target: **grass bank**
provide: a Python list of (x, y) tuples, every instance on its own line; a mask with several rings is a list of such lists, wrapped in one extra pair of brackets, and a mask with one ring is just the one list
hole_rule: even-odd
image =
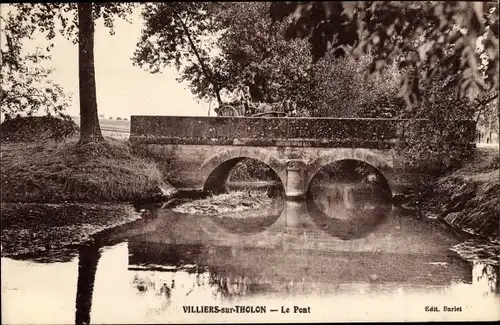
[(117, 202), (152, 199), (156, 196), (169, 195), (163, 189), (174, 190), (163, 182), (161, 174), (156, 165), (134, 156), (128, 142), (107, 138), (105, 142), (82, 145), (78, 145), (75, 137), (62, 142), (49, 139), (32, 142), (5, 142), (1, 144), (1, 165), (2, 185), (1, 202), (46, 203), (82, 202), (96, 203), (101, 202)]
[(499, 231), (500, 205), (500, 186), (499, 153), (498, 148), (478, 148), (472, 158), (464, 164), (462, 168), (442, 177), (425, 193), (424, 200), (425, 209), (434, 217), (441, 219), (453, 227), (471, 234), (477, 235), (493, 241), (498, 241)]

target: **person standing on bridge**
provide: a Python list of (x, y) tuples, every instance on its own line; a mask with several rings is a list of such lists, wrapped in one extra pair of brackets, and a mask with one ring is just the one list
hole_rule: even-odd
[(245, 108), (245, 115), (249, 115), (253, 114), (253, 106), (251, 103), (252, 100), (249, 88), (249, 86), (244, 86), (241, 82), (236, 88), (234, 92), (234, 96), (237, 102), (242, 103), (244, 103), (243, 104)]

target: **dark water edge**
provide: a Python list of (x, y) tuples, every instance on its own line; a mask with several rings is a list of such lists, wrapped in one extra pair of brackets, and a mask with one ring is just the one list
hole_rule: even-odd
[(1, 203), (2, 241), (2, 256), (17, 256), (21, 258), (34, 258), (38, 256), (51, 256), (55, 258), (58, 254), (62, 259), (66, 251), (71, 250), (72, 247), (92, 240), (93, 236), (107, 229), (112, 229), (140, 219), (141, 215), (129, 204), (71, 204), (67, 203), (61, 204)]
[[(115, 234), (143, 226), (156, 217), (159, 209), (172, 209), (184, 203), (207, 198), (210, 194), (201, 190), (195, 191), (182, 190), (177, 192), (175, 196), (163, 201), (157, 200), (108, 205), (84, 204), (31, 204), (1, 203), (2, 213), (2, 257), (9, 257), (21, 259), (32, 259), (42, 261), (68, 260), (75, 255), (75, 249), (92, 244), (104, 241)], [(407, 218), (412, 218), (432, 223), (435, 227), (443, 229), (462, 243), (450, 248), (455, 252), (468, 261), (483, 260), (489, 264), (498, 265), (500, 253), (500, 247), (499, 243), (479, 235), (463, 230), (451, 225), (441, 218), (425, 218), (426, 212), (414, 210), (407, 210), (401, 207), (392, 207), (392, 211)], [(29, 230), (34, 230), (37, 215), (45, 215), (55, 212), (55, 232), (61, 232), (62, 228), (66, 238), (60, 241), (50, 236), (55, 233), (49, 229), (51, 221), (43, 220), (47, 225), (41, 227), (37, 222), (36, 229), (35, 239), (41, 243), (35, 243), (36, 248), (17, 247), (13, 249), (9, 236), (13, 233), (24, 233), (26, 238)], [(220, 219), (216, 220), (219, 224), (225, 222), (227, 227), (233, 227), (236, 231), (243, 226), (231, 222), (231, 217), (222, 215)], [(267, 227), (275, 221), (275, 216), (262, 218), (262, 227), (255, 227), (256, 231)], [(12, 213), (22, 214), (32, 214), (29, 221), (13, 220)], [(312, 219), (318, 220), (317, 215), (321, 215), (321, 211), (314, 207), (311, 212), (316, 217)], [(231, 190), (240, 189), (237, 184), (231, 186)], [(276, 210), (281, 203), (275, 204), (272, 209)], [(262, 190), (266, 188), (266, 184), (257, 188)], [(84, 210), (90, 211), (86, 217)], [(102, 214), (106, 214), (108, 218), (102, 218)], [(76, 215), (84, 215), (83, 219)], [(324, 227), (320, 220), (319, 225)], [(259, 211), (252, 213), (258, 215)]]
[[(33, 284), (26, 299), (33, 303), (37, 293), (57, 295), (58, 299), (71, 299), (76, 307), (72, 312), (69, 305), (65, 315), (60, 311), (54, 311), (53, 318), (69, 324), (73, 318), (76, 323), (117, 323), (121, 322), (148, 323), (182, 322), (176, 307), (183, 304), (249, 305), (254, 303), (270, 308), (284, 304), (302, 304), (314, 307), (315, 315), (307, 315), (308, 320), (318, 317), (318, 307), (329, 305), (334, 310), (322, 310), (322, 315), (328, 315), (344, 302), (367, 307), (375, 301), (381, 304), (377, 311), (385, 310), (388, 320), (394, 320), (397, 316), (384, 309), (384, 302), (393, 308), (398, 300), (414, 313), (422, 298), (429, 304), (467, 304), (465, 297), (471, 297), (470, 289), (484, 281), (483, 268), (477, 269), (477, 265), (458, 261), (452, 255), (418, 254), (397, 254), (386, 252), (327, 251), (312, 249), (303, 250), (292, 247), (268, 246), (255, 247), (249, 246), (216, 245), (178, 242), (173, 244), (158, 242), (149, 235), (144, 236), (138, 232), (125, 235), (130, 239), (117, 243), (95, 243), (78, 248), (78, 256), (65, 263), (33, 263), (29, 261), (8, 261), (4, 264), (13, 272), (21, 267), (26, 271), (16, 274), (16, 280), (27, 276), (35, 276), (47, 268), (57, 272), (60, 286), (48, 288), (42, 283)], [(22, 289), (26, 284), (17, 281), (9, 281), (5, 287)], [(489, 306), (489, 300), (481, 296), (474, 296), (476, 301), (480, 301), (483, 308)], [(68, 282), (69, 273), (62, 268), (65, 264), (72, 269), (73, 279)], [(202, 315), (189, 315), (190, 322), (200, 322)], [(257, 316), (248, 314), (239, 320), (248, 321)], [(23, 293), (10, 291), (7, 297), (16, 297)], [(32, 307), (24, 307), (24, 313), (35, 313)], [(178, 230), (193, 222), (195, 218), (190, 218)], [(341, 308), (344, 314), (353, 316), (353, 312)], [(121, 302), (110, 309), (109, 301)], [(27, 319), (20, 315), (8, 319)], [(159, 231), (163, 222), (156, 219)], [(422, 320), (435, 315), (420, 315)], [(66, 288), (69, 283), (73, 283), (74, 287)], [(36, 321), (50, 318), (44, 316)], [(163, 229), (158, 235), (163, 238)], [(359, 316), (359, 310), (354, 314)]]
[[(491, 265), (475, 259), (465, 260), (450, 248), (470, 238), (438, 220), (400, 215), (395, 207), (379, 224), (365, 224), (361, 218), (361, 228), (345, 228), (356, 232), (356, 236), (335, 233), (328, 230), (330, 220), (323, 218), (318, 222), (317, 211), (306, 203), (274, 201), (274, 206), (247, 212), (248, 216), (265, 221), (254, 230), (251, 224), (241, 224), (243, 213), (234, 218), (229, 214), (210, 217), (173, 212), (174, 207), (194, 198), (178, 198), (162, 202), (127, 207), (141, 218), (95, 232), (88, 240), (64, 249), (2, 259), (8, 273), (2, 272), (2, 287), (9, 299), (23, 299), (27, 304), (22, 312), (15, 306), (7, 305), (6, 310), (17, 323), (38, 321), (52, 323), (147, 323), (219, 321), (273, 321), (274, 314), (262, 318), (250, 314), (221, 318), (215, 315), (187, 315), (178, 309), (185, 305), (207, 304), (224, 305), (262, 305), (271, 308), (289, 304), (316, 306), (314, 314), (293, 316), (294, 321), (320, 321), (319, 315), (329, 315), (330, 319), (363, 320), (364, 314), (348, 306), (364, 306), (367, 315), (386, 315), (389, 322), (398, 318), (385, 307), (403, 304), (408, 312), (406, 320), (431, 319), (439, 315), (418, 314), (423, 304), (453, 304), (466, 306), (472, 297), (491, 312), (490, 300), (483, 294), (498, 291), (498, 279)], [(48, 295), (62, 308), (38, 314), (36, 296)], [(380, 304), (377, 310), (368, 311), (374, 300)], [(48, 283), (29, 280), (43, 275)], [(336, 225), (345, 225), (346, 219), (336, 219)], [(293, 318), (275, 317), (275, 321), (289, 321)], [(111, 309), (109, 301), (121, 302)], [(448, 317), (460, 319), (465, 316), (456, 314)], [(483, 312), (481, 319), (489, 319)]]

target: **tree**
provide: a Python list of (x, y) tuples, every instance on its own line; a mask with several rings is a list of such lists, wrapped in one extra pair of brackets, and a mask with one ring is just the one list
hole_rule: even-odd
[(311, 114), (315, 116), (344, 117), (397, 117), (405, 104), (398, 100), (397, 94), (401, 74), (395, 65), (371, 76), (366, 71), (372, 59), (371, 55), (365, 55), (358, 60), (351, 56), (337, 58), (333, 50), (328, 50), (323, 57), (314, 64), (314, 86), (311, 94), (315, 99)]
[[(18, 14), (15, 23), (24, 28), (36, 28), (46, 35), (47, 39), (52, 40), (57, 32), (79, 44), (79, 81), (80, 115), (81, 119), (80, 132), (80, 144), (103, 141), (103, 137), (99, 125), (97, 108), (94, 63), (94, 25), (96, 20), (102, 17), (105, 26), (110, 28), (110, 32), (113, 33), (113, 17), (125, 18), (132, 11), (132, 4), (105, 3), (49, 3), (29, 4), (19, 3), (11, 5)], [(24, 33), (17, 33), (15, 37), (22, 38)], [(7, 26), (8, 30), (14, 26)]]
[[(374, 54), (370, 72), (378, 71), (396, 61), (402, 67), (410, 67), (402, 81), (401, 94), (411, 108), (416, 105), (425, 97), (421, 96), (419, 80), (423, 77), (429, 79), (438, 74), (446, 74), (455, 76), (446, 85), (455, 88), (457, 98), (467, 97), (471, 100), (486, 90), (498, 91), (498, 2), (471, 2), (425, 1), (421, 2), (377, 1), (368, 2), (276, 2), (271, 5), (270, 13), (273, 20), (280, 21), (292, 15), (291, 21), (286, 31), (286, 38), (307, 38), (311, 45), (312, 56), (316, 61), (325, 54), (328, 48), (334, 48), (338, 56), (345, 55), (344, 45), (352, 45), (354, 55), (369, 53)], [(484, 66), (484, 78), (480, 70), (480, 58), (482, 54), (489, 58)], [(484, 46), (480, 52), (476, 48), (479, 41)]]
[[(201, 97), (216, 97), (220, 105), (222, 103), (220, 92), (221, 88), (210, 64), (208, 53), (211, 49), (207, 44), (206, 39), (220, 28), (213, 19), (211, 13), (218, 4), (206, 2), (166, 2), (162, 3), (147, 3), (143, 5), (142, 14), (145, 24), (138, 46), (133, 58), (134, 63), (149, 70), (153, 73), (159, 72), (163, 66), (174, 65), (184, 74), (192, 74), (191, 78), (199, 80), (203, 85), (203, 89), (209, 89), (209, 92), (201, 91), (195, 87), (191, 89)], [(190, 68), (183, 68), (185, 65)]]
[[(300, 2), (272, 3), (270, 10), (271, 18), (277, 22), (287, 19), (291, 20), (285, 33), (287, 39), (303, 38), (309, 41), (312, 57), (316, 61), (332, 50), (339, 57), (352, 55), (356, 57), (366, 54), (372, 55), (372, 61), (367, 70), (372, 73), (380, 71), (397, 64), (403, 76), (399, 93), (409, 109), (401, 115), (411, 119), (400, 131), (404, 136), (403, 147), (397, 149), (408, 158), (410, 164), (420, 165), (426, 161), (430, 167), (440, 170), (455, 167), (470, 153), (469, 146), (454, 145), (458, 139), (467, 144), (470, 139), (463, 139), (463, 127), (457, 119), (472, 120), (479, 109), (498, 95), (498, 2), (427, 2), (371, 1), (367, 2)], [(425, 130), (413, 122), (415, 118), (427, 118), (428, 124)]]
[(17, 23), (20, 17), (12, 12), (5, 12), (0, 17), (0, 30), (3, 40), (0, 55), (1, 68), (0, 77), (0, 105), (5, 114), (25, 113), (30, 116), (42, 109), (48, 114), (54, 113), (61, 114), (68, 106), (69, 97), (64, 92), (61, 86), (53, 82), (50, 78), (52, 70), (44, 68), (41, 63), (50, 59), (50, 47), (44, 50), (39, 48), (33, 53), (23, 54), (23, 39), (30, 39), (35, 26), (24, 26)]
[(220, 56), (213, 61), (222, 86), (231, 91), (240, 83), (248, 85), (254, 101), (276, 102), (286, 98), (294, 97), (301, 108), (310, 108), (312, 104), (309, 94), (312, 84), (312, 61), (308, 55), (308, 43), (302, 40), (287, 42), (282, 35), (285, 24), (273, 24), (268, 16), (270, 2), (231, 2), (219, 7), (215, 15), (220, 24), (225, 27), (217, 43), (220, 50)]
[[(284, 97), (288, 92), (297, 95), (297, 85), (308, 86), (307, 77), (311, 59), (303, 54), (308, 48), (301, 48), (294, 44), (288, 44), (281, 35), (282, 29), (276, 28), (269, 30), (271, 22), (268, 16), (269, 3), (177, 3), (148, 4), (143, 11), (145, 27), (134, 58), (136, 64), (148, 67), (151, 72), (158, 72), (162, 66), (175, 64), (181, 74), (180, 81), (187, 81), (193, 93), (201, 99), (208, 99), (216, 97), (220, 106), (222, 102), (221, 95), (226, 90), (232, 91), (240, 82), (249, 85), (254, 100), (274, 101)], [(305, 46), (306, 42), (296, 41)]]
[[(370, 103), (374, 106), (377, 98), (367, 90), (376, 90), (376, 95), (388, 93), (389, 82), (395, 92), (394, 80), (383, 75), (374, 81), (368, 83), (363, 79), (366, 74), (357, 67), (357, 63), (351, 58), (337, 58), (333, 55), (328, 55), (314, 65), (309, 53), (309, 45), (307, 41), (298, 39), (291, 41), (285, 39), (284, 34), (288, 22), (273, 23), (269, 16), (270, 2), (231, 2), (227, 3), (178, 4), (174, 3), (151, 4), (142, 11), (145, 22), (145, 27), (134, 58), (137, 64), (148, 67), (151, 72), (158, 72), (162, 66), (176, 64), (181, 74), (180, 80), (188, 82), (193, 93), (200, 98), (214, 97), (213, 90), (218, 89), (217, 93), (222, 97), (232, 91), (240, 84), (248, 85), (254, 101), (276, 102), (286, 98), (295, 98), (302, 115), (327, 116), (356, 116), (364, 114), (365, 107)], [(191, 32), (187, 34), (183, 26), (175, 18), (173, 12), (182, 17)], [(194, 49), (203, 54), (203, 60), (197, 59)], [(203, 73), (200, 62), (204, 63), (210, 73)], [(195, 41), (196, 47), (190, 46), (189, 35)], [(207, 41), (214, 34), (213, 40)]]

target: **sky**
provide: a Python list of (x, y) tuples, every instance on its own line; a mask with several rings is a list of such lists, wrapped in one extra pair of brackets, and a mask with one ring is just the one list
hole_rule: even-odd
[[(181, 84), (176, 81), (178, 74), (175, 67), (165, 67), (160, 73), (152, 74), (139, 67), (133, 65), (131, 60), (141, 33), (142, 23), (139, 10), (136, 10), (131, 18), (132, 24), (120, 19), (115, 19), (115, 35), (110, 35), (109, 31), (100, 20), (96, 21), (95, 34), (95, 45), (94, 49), (98, 112), (107, 117), (117, 117), (128, 118), (132, 115), (166, 115), (207, 116), (210, 103), (198, 101), (187, 88), (187, 84)], [(76, 116), (79, 114), (78, 87), (78, 46), (59, 35), (54, 40), (55, 45), (52, 51), (52, 60), (43, 65), (54, 68), (52, 79), (61, 85), (67, 92), (72, 93), (72, 103), (66, 113)], [(26, 42), (24, 47), (27, 51), (34, 48), (38, 45), (48, 44), (46, 39), (42, 36), (34, 36), (34, 39)]]

